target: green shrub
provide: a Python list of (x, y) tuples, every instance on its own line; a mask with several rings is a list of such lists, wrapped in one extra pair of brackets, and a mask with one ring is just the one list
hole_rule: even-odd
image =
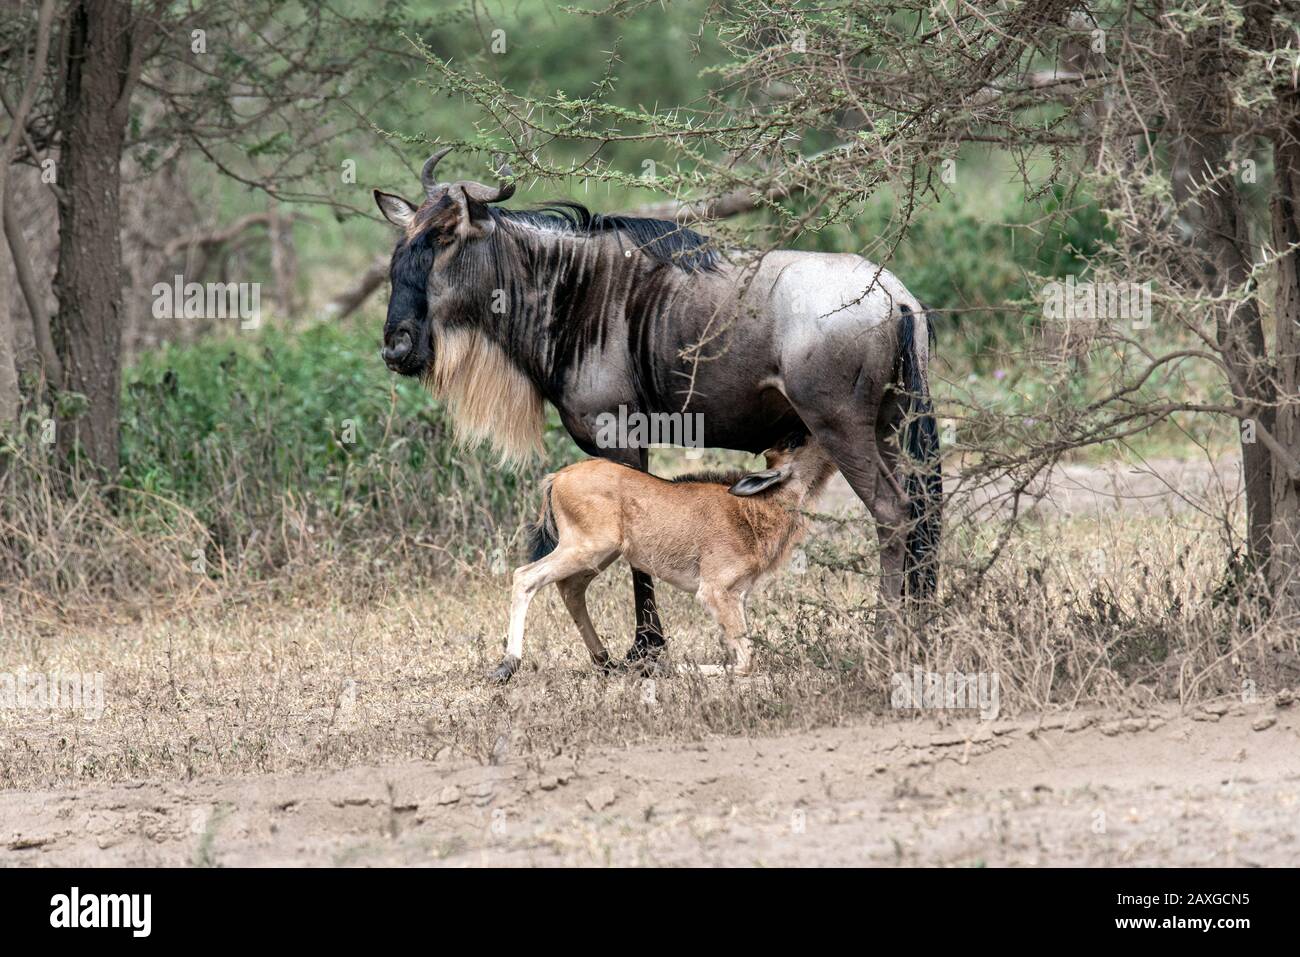
[[(355, 323), (320, 324), (302, 330), (264, 329), (253, 335), (216, 338), (185, 347), (168, 347), (144, 358), (127, 372), (122, 422), (123, 486), (184, 503), (209, 530), (212, 546), (226, 557), (243, 552), (255, 534), (267, 543), (287, 521), (306, 523), (322, 541), (340, 545), (364, 536), (423, 542), (467, 561), (514, 535), (542, 472), (576, 453), (557, 425), (548, 430), (549, 460), (516, 472), (500, 466), (491, 452), (456, 448), (445, 413), (415, 382), (394, 380), (379, 361), (375, 330)], [(285, 556), (267, 555), (263, 546), (261, 557), (277, 563)]]

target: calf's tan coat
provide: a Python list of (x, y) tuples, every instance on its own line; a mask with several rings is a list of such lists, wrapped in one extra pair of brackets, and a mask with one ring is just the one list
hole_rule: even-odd
[(521, 661), (527, 609), (534, 595), (548, 584), (556, 584), (595, 664), (608, 668), (610, 658), (590, 619), (584, 595), (592, 579), (621, 556), (636, 569), (694, 594), (718, 624), (735, 674), (749, 674), (752, 667), (752, 644), (746, 636), (745, 600), (756, 583), (782, 566), (806, 528), (803, 510), (811, 505), (836, 467), (821, 447), (802, 436), (794, 436), (764, 453), (767, 469), (751, 474), (691, 476), (671, 482), (606, 460), (590, 459), (548, 476), (543, 488), (543, 526), (556, 543), (554, 551), (514, 572), (507, 654), (490, 678), (501, 683), (510, 679)]

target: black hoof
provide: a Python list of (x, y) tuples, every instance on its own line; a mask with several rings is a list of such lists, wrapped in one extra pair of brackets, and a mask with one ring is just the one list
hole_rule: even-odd
[(593, 663), (598, 672), (604, 676), (609, 676), (617, 673), (623, 670), (623, 666), (622, 662), (613, 659), (606, 655), (600, 659), (593, 658)]
[(626, 654), (625, 661), (630, 665), (644, 661), (657, 659), (663, 652), (666, 646), (666, 641), (663, 637), (649, 633), (643, 633), (637, 635), (633, 645)]
[(506, 684), (517, 670), (520, 663), (520, 659), (511, 655), (506, 655), (499, 664), (487, 677), (488, 682), (496, 684)]

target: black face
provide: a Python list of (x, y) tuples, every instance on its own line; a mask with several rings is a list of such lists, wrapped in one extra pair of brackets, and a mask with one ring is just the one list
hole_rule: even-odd
[(437, 233), (426, 229), (413, 239), (402, 238), (394, 252), (390, 268), (391, 291), (383, 337), (384, 346), (382, 356), (389, 369), (404, 376), (421, 376), (428, 370), (432, 362), (432, 331), (428, 308), (428, 282), (433, 263)]

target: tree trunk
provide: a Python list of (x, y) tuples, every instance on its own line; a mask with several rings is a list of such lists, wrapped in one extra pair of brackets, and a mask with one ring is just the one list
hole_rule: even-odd
[(32, 323), (34, 340), (48, 381), (54, 383), (62, 382), (62, 368), (53, 344), (51, 333), (49, 311), (46, 307), (43, 291), (34, 269), (30, 250), (27, 245), (13, 200), (13, 190), (9, 190), (4, 197), (4, 231), (20, 289)]
[[(8, 271), (4, 263), (4, 257), (0, 255), (0, 430), (7, 428), (16, 421), (21, 399), (17, 371), (17, 341), (16, 326), (10, 305), (10, 291), (7, 279)], [(6, 215), (3, 200), (7, 194), (8, 170), (8, 158), (0, 154), (0, 220)]]
[(0, 431), (10, 427), (16, 419), (20, 401), (19, 388), (16, 367), (16, 330), (11, 313), (6, 271), (0, 261)]
[[(45, 74), (55, 8), (53, 0), (43, 0), (38, 16), (34, 49), (22, 90), (15, 107), (8, 99), (4, 100), (5, 111), (10, 115), (10, 127), (0, 145), (0, 220), (5, 227), (19, 228), (10, 211), (9, 196), (10, 163), (16, 147), (26, 134), (26, 122)], [(12, 315), (7, 275), (0, 256), (0, 427), (8, 425), (15, 420), (21, 404), (16, 362), (17, 356), (17, 341), (16, 324)], [(24, 282), (23, 262), (20, 250), (15, 249), (13, 255), (16, 276), (20, 284)], [(10, 53), (13, 53), (14, 38), (10, 37)]]
[(118, 469), (122, 296), (120, 230), (120, 167), (130, 95), (140, 68), (142, 32), (127, 0), (77, 0), (66, 20), (65, 72), (62, 80), (59, 220), (60, 242), (55, 284), (60, 302), (52, 333), (64, 370), (63, 388), (85, 396), (90, 405), (83, 417), (61, 425), (58, 444), (66, 455), (79, 442), (89, 461), (111, 477)]
[[(1274, 432), (1276, 394), (1260, 303), (1250, 282), (1254, 259), (1247, 216), (1236, 176), (1213, 178), (1231, 166), (1228, 143), (1223, 135), (1185, 131), (1177, 138), (1172, 177), (1179, 218), (1190, 238), (1186, 280), (1220, 297), (1225, 291), (1245, 290), (1245, 296), (1216, 304), (1214, 317), (1217, 345), (1228, 371), (1230, 389), (1237, 402), (1255, 422), (1255, 428), (1239, 428), (1246, 496), (1248, 559), (1251, 567), (1267, 577), (1271, 551), (1273, 453), (1258, 437), (1259, 431)], [(1225, 127), (1231, 126), (1233, 105), (1228, 85), (1233, 68), (1223, 55), (1223, 28), (1214, 25), (1192, 35), (1184, 57), (1188, 64), (1187, 99), (1175, 113), (1174, 121), (1213, 122)]]
[[(1261, 428), (1272, 434), (1276, 429), (1275, 395), (1261, 311), (1253, 289), (1249, 289), (1246, 297), (1237, 302), (1235, 311), (1220, 304), (1216, 321), (1216, 335), (1221, 354), (1231, 374), (1233, 397), (1253, 415), (1257, 429), (1240, 428), (1247, 515), (1247, 540), (1251, 566), (1266, 575), (1271, 557), (1273, 457), (1267, 446), (1256, 437)], [(1244, 207), (1235, 181), (1230, 179), (1220, 183), (1216, 191), (1203, 200), (1205, 216), (1203, 237), (1218, 273), (1211, 287), (1217, 293), (1226, 288), (1246, 288), (1252, 268)]]
[(294, 243), (292, 219), (283, 212), (279, 201), (271, 199), (269, 213), (269, 249), (275, 288), (276, 306), (284, 318), (295, 316), (297, 312), (296, 290), (298, 273), (297, 253)]
[[(1183, 194), (1183, 216), (1196, 220), (1193, 233), (1200, 275), (1196, 277), (1215, 296), (1227, 290), (1246, 289), (1246, 295), (1232, 304), (1220, 303), (1215, 306), (1216, 342), (1228, 370), (1233, 397), (1255, 421), (1257, 428), (1239, 428), (1247, 512), (1247, 541), (1250, 566), (1267, 576), (1271, 549), (1273, 456), (1266, 444), (1257, 438), (1260, 428), (1272, 434), (1275, 428), (1275, 393), (1261, 308), (1253, 288), (1249, 288), (1253, 259), (1244, 205), (1235, 176), (1218, 180), (1212, 188), (1191, 189), (1189, 182), (1175, 183), (1175, 195)], [(1230, 165), (1222, 136), (1184, 137), (1179, 152), (1187, 170), (1198, 171), (1203, 178)]]
[[(1279, 108), (1286, 119), (1274, 138), (1275, 184), (1272, 206), (1272, 244), (1279, 254), (1275, 303), (1277, 334), (1276, 363), (1279, 394), (1275, 433), (1278, 442), (1295, 460), (1300, 459), (1300, 253), (1296, 252), (1300, 242), (1300, 95), (1293, 91), (1280, 97)], [(1270, 582), (1276, 608), (1285, 614), (1300, 614), (1300, 483), (1280, 462), (1273, 471), (1272, 494), (1274, 557)]]

